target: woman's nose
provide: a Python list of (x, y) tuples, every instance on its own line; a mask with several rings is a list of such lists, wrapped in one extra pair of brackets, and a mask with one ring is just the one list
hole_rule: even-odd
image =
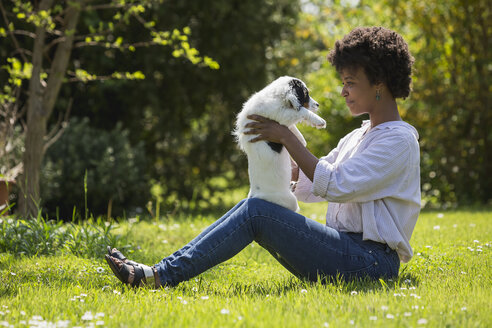
[(341, 96), (345, 97), (348, 96), (348, 93), (346, 89), (346, 88), (345, 84), (342, 88), (341, 92)]

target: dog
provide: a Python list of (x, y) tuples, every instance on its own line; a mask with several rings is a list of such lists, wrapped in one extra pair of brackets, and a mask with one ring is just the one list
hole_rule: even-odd
[(248, 198), (260, 198), (277, 204), (294, 211), (299, 211), (297, 200), (290, 187), (291, 179), (291, 161), (290, 156), (283, 145), (271, 142), (263, 141), (253, 143), (248, 142), (256, 136), (243, 134), (247, 129), (244, 125), (253, 121), (246, 117), (253, 114), (261, 115), (288, 127), (306, 147), (306, 141), (295, 125), (300, 122), (305, 122), (317, 128), (325, 128), (326, 121), (314, 113), (319, 109), (319, 104), (309, 96), (309, 91), (304, 82), (294, 77), (284, 76), (277, 79), (260, 91), (252, 95), (243, 105), (242, 109), (237, 116), (234, 134), (240, 149), (246, 153), (248, 160), (248, 168), (250, 187)]

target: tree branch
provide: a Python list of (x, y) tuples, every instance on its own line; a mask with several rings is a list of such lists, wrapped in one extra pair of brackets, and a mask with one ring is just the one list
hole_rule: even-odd
[[(8, 27), (10, 23), (7, 16), (6, 12), (3, 6), (3, 4), (0, 0), (0, 9), (3, 18), (7, 27)], [(22, 49), (19, 44), (13, 32), (8, 29), (6, 30), (9, 30), (9, 34), (13, 42), (16, 49)], [(25, 63), (29, 61), (27, 59), (22, 51), (19, 51), (19, 53)]]
[(54, 57), (51, 67), (46, 90), (43, 99), (43, 104), (44, 116), (49, 117), (52, 111), (61, 86), (72, 50), (74, 34), (80, 13), (81, 9), (81, 1), (79, 1), (67, 10), (67, 14), (65, 18), (66, 25), (64, 30), (65, 34), (65, 40), (58, 45)]
[(55, 126), (45, 137), (46, 142), (45, 143), (43, 148), (43, 152), (46, 152), (49, 147), (53, 144), (61, 137), (68, 126), (68, 123), (71, 110), (73, 102), (73, 98), (70, 98), (70, 99), (64, 116), (62, 120), (62, 115), (60, 114), (57, 122)]

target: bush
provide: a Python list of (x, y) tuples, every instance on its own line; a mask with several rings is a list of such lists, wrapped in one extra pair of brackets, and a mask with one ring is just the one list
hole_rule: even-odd
[(114, 225), (99, 218), (95, 220), (90, 219), (80, 224), (66, 223), (62, 221), (56, 221), (43, 218), (39, 212), (39, 216), (30, 220), (15, 219), (12, 217), (6, 217), (0, 220), (0, 252), (6, 252), (17, 255), (35, 256), (46, 255), (44, 256), (55, 255), (61, 253), (71, 253), (77, 256), (89, 258), (101, 258), (106, 252), (106, 245), (110, 245), (124, 251), (132, 248), (125, 240), (122, 236), (113, 234), (112, 232)]
[(117, 217), (129, 212), (137, 212), (144, 207), (149, 197), (149, 185), (145, 170), (146, 161), (142, 144), (131, 146), (128, 137), (128, 131), (122, 129), (120, 123), (111, 132), (90, 128), (88, 119), (77, 120), (72, 121), (60, 139), (48, 149), (45, 158), (41, 178), (41, 193), (43, 210), (54, 216), (66, 219), (83, 213), (87, 219), (86, 205), (94, 215), (98, 215), (110, 212)]

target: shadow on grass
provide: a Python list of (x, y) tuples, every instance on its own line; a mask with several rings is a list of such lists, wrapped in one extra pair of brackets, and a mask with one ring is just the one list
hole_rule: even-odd
[[(293, 277), (288, 278), (276, 281), (268, 280), (260, 280), (248, 283), (240, 282), (235, 282), (227, 284), (220, 283), (216, 280), (199, 277), (192, 281), (184, 282), (177, 286), (165, 288), (161, 291), (189, 296), (204, 295), (223, 297), (227, 298), (240, 296), (257, 297), (280, 297), (292, 292), (297, 292), (301, 293), (313, 289), (319, 289), (337, 293), (350, 295), (355, 291), (359, 293), (383, 292), (385, 291), (392, 292), (396, 291), (405, 286), (414, 286), (415, 287), (419, 285), (419, 278), (409, 273), (402, 272), (399, 277), (392, 279), (383, 279), (375, 280), (367, 278), (361, 279), (344, 280), (340, 277), (327, 281), (327, 279), (319, 279), (316, 282), (303, 280)], [(135, 291), (137, 289), (132, 289), (122, 285), (122, 292)]]

